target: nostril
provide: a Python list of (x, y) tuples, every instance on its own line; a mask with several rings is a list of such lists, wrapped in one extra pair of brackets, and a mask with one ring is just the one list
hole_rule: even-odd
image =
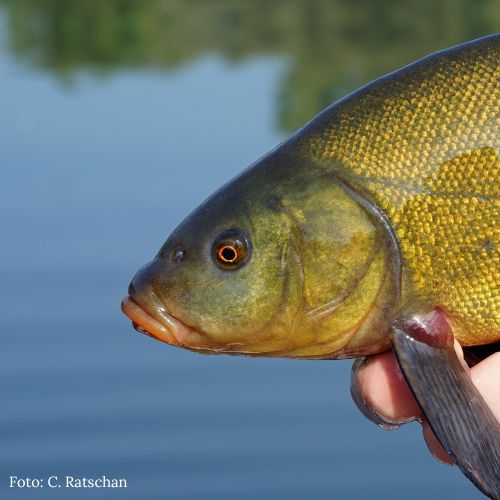
[(177, 246), (172, 250), (171, 257), (172, 262), (176, 264), (184, 261), (187, 259), (187, 255), (186, 251), (183, 247), (179, 246)]

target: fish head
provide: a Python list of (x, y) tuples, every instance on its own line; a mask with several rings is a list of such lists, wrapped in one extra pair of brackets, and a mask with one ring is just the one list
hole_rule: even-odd
[[(304, 168), (289, 169), (290, 159), (272, 155), (224, 186), (187, 217), (169, 237), (153, 260), (137, 272), (129, 287), (129, 295), (122, 303), (122, 309), (132, 320), (137, 329), (167, 343), (204, 353), (222, 353), (261, 356), (311, 358), (344, 357), (364, 352), (367, 342), (378, 349), (385, 340), (379, 335), (376, 341), (366, 341), (365, 322), (368, 318), (379, 329), (380, 319), (390, 306), (386, 296), (394, 291), (387, 285), (387, 255), (379, 229), (373, 218), (339, 182), (326, 180)], [(379, 312), (374, 322), (371, 312), (374, 308)]]

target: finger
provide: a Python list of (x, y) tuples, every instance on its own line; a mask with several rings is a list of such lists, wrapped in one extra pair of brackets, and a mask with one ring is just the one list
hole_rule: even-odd
[(455, 465), (453, 460), (444, 449), (427, 422), (423, 420), (422, 424), (423, 430), (423, 436), (429, 450), (435, 459), (443, 463), (450, 465)]
[(479, 391), (497, 419), (500, 423), (500, 386), (499, 382), (500, 378), (500, 352), (496, 352), (473, 367), (470, 371), (472, 381)]
[(365, 416), (379, 425), (390, 428), (413, 420), (422, 418), (422, 413), (411, 392), (405, 380), (395, 356), (392, 350), (354, 363), (351, 381), (351, 393), (354, 401)]

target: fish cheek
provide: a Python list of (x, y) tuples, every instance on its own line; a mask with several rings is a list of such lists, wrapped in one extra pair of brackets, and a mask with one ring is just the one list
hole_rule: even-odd
[(221, 269), (208, 258), (198, 264), (188, 263), (178, 272), (171, 275), (165, 285), (166, 295), (165, 301), (168, 310), (182, 321), (190, 325), (213, 341), (222, 344), (234, 342), (245, 344), (255, 342), (265, 336), (266, 327), (279, 307), (283, 277), (279, 269), (279, 246), (275, 240), (272, 245), (261, 249), (255, 249), (249, 262), (240, 268), (232, 270)]

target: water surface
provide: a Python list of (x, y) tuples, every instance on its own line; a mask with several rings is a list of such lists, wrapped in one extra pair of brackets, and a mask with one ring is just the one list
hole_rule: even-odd
[[(2, 347), (0, 357), (1, 414), (0, 491), (1, 498), (262, 499), (403, 498), (482, 498), (455, 469), (437, 464), (428, 455), (417, 423), (389, 433), (379, 430), (360, 416), (349, 397), (350, 361), (316, 362), (202, 356), (169, 347), (134, 332), (118, 306), (134, 271), (152, 257), (172, 228), (213, 190), (272, 147), (328, 103), (366, 81), (430, 51), (487, 33), (494, 21), (492, 2), (458, 2), (455, 11), (424, 1), (416, 12), (409, 2), (370, 2), (287, 2), (274, 2), (265, 11), (263, 2), (86, 2), (0, 1), (0, 51), (2, 180), (0, 187)], [(127, 478), (127, 490), (9, 490), (9, 475), (24, 477), (74, 476)]]

